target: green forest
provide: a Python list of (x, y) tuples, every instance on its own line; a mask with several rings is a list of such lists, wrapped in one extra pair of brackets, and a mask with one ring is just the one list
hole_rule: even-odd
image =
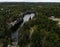
[[(31, 10), (37, 12), (36, 16), (31, 20), (30, 20), (23, 25), (23, 27), (18, 27), (20, 28), (19, 35), (19, 45), (18, 43), (19, 47), (30, 47), (28, 46), (33, 47), (60, 47), (60, 25), (58, 25), (58, 21), (54, 21), (48, 18), (49, 17), (53, 16), (57, 18), (60, 18), (60, 3), (0, 3), (0, 44), (3, 44), (3, 47), (7, 47), (7, 46), (10, 42), (11, 39), (10, 36), (11, 31), (8, 29), (8, 23), (10, 23), (14, 18), (15, 16), (17, 18), (18, 17), (22, 18), (23, 17), (19, 14), (26, 12), (25, 11)], [(30, 38), (30, 34), (32, 31), (32, 35)]]

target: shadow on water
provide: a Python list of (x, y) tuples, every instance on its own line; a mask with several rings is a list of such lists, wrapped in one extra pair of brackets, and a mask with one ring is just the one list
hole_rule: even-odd
[(21, 25), (23, 21), (24, 20), (20, 21), (10, 28), (12, 32), (15, 32), (19, 27), (19, 25)]

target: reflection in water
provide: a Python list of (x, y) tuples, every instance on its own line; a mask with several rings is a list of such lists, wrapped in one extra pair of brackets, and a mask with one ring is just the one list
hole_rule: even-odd
[(29, 21), (31, 17), (31, 20), (35, 15), (35, 13), (32, 13), (30, 14), (25, 15), (23, 19), (23, 24), (22, 22), (21, 27), (25, 24), (24, 23)]
[[(22, 22), (21, 27), (25, 24), (24, 23), (30, 20), (30, 17), (32, 19), (35, 15), (35, 13), (30, 13), (32, 14), (26, 14), (23, 18), (23, 24)], [(11, 37), (14, 41), (15, 45), (19, 44), (18, 43), (18, 28), (17, 31), (11, 34)]]
[(24, 21), (22, 22), (26, 22), (29, 21), (30, 17), (32, 19), (35, 15), (36, 14), (33, 13), (25, 15), (23, 19)]

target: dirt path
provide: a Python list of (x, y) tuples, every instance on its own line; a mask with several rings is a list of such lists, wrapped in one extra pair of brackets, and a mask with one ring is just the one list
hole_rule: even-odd
[(29, 38), (31, 39), (32, 35), (34, 31), (32, 27), (30, 30), (30, 34)]
[[(30, 40), (34, 31), (32, 27), (30, 30), (30, 34), (29, 38)], [(28, 45), (28, 47), (31, 47), (31, 41)]]

